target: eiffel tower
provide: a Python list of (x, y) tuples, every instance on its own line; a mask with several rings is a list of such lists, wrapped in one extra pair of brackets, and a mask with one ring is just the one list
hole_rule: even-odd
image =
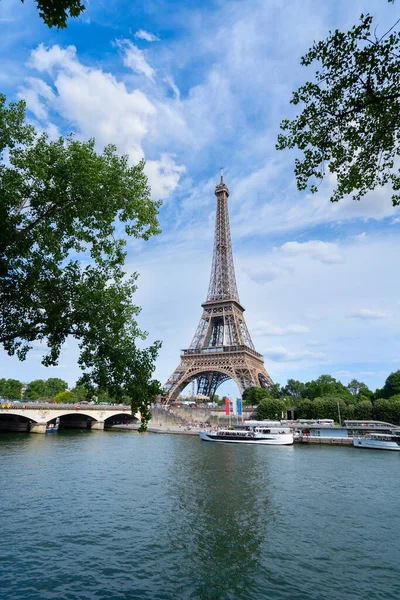
[(169, 378), (164, 387), (164, 401), (168, 403), (175, 400), (181, 392), (190, 382), (197, 380), (197, 394), (208, 396), (212, 399), (218, 387), (227, 380), (231, 379), (235, 381), (241, 393), (250, 386), (269, 388), (273, 383), (264, 366), (263, 356), (256, 351), (245, 322), (243, 314), (245, 309), (240, 303), (236, 282), (231, 242), (228, 208), (229, 191), (224, 182), (221, 168), (221, 179), (215, 190), (217, 202), (215, 234), (212, 267), (207, 299), (202, 305), (203, 313), (189, 348), (182, 351), (180, 364)]

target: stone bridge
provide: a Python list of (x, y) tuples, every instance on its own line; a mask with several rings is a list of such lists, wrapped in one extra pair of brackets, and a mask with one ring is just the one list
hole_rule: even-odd
[(123, 422), (140, 420), (140, 414), (132, 415), (130, 406), (120, 405), (107, 405), (75, 404), (64, 404), (25, 402), (15, 403), (1, 400), (0, 407), (0, 431), (16, 431), (38, 433), (45, 433), (47, 425), (54, 423), (58, 417), (60, 421), (60, 428), (72, 429), (77, 428), (82, 429), (103, 430), (107, 424), (112, 424), (118, 421)]

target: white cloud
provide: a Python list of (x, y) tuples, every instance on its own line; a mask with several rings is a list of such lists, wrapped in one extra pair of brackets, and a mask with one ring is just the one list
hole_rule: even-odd
[(141, 29), (136, 32), (134, 37), (137, 39), (141, 39), (146, 41), (149, 42), (153, 42), (160, 41), (159, 37), (151, 33)]
[(245, 273), (249, 276), (251, 280), (259, 284), (264, 284), (270, 282), (284, 274), (292, 272), (291, 268), (284, 265), (270, 263), (270, 264), (264, 266), (262, 265), (259, 267), (249, 267), (244, 269)]
[(121, 40), (117, 40), (117, 45), (123, 52), (123, 64), (135, 72), (143, 75), (152, 81), (154, 81), (155, 75), (155, 71), (146, 60), (143, 52), (129, 40), (125, 39)]
[(293, 324), (288, 325), (284, 327), (275, 326), (268, 322), (260, 321), (253, 330), (253, 334), (256, 336), (279, 336), (294, 335), (306, 333), (310, 332), (309, 328), (303, 325)]
[(263, 355), (267, 358), (275, 362), (295, 362), (304, 361), (308, 360), (317, 361), (321, 360), (325, 358), (325, 354), (309, 351), (288, 351), (285, 347), (281, 346), (276, 346), (263, 351)]
[(173, 92), (176, 99), (180, 100), (180, 91), (173, 79), (170, 75), (167, 75), (164, 79), (164, 80), (169, 86)]
[(170, 154), (163, 153), (158, 161), (147, 160), (145, 167), (145, 171), (149, 179), (152, 183), (152, 196), (158, 198), (166, 198), (173, 192), (178, 185), (181, 176), (186, 170), (185, 166), (180, 166), (175, 163), (173, 158)]
[[(236, 234), (242, 237), (253, 235), (265, 235), (265, 233), (293, 231), (301, 230), (307, 227), (316, 227), (320, 225), (343, 223), (355, 220), (368, 221), (396, 217), (400, 212), (400, 208), (391, 204), (391, 190), (379, 188), (368, 194), (358, 203), (347, 197), (337, 203), (331, 203), (329, 199), (333, 189), (327, 181), (316, 194), (306, 194), (297, 192), (292, 179), (286, 186), (283, 182), (289, 168), (292, 172), (293, 165), (285, 154), (275, 155), (270, 151), (261, 169), (253, 170), (232, 182), (232, 200), (237, 198), (241, 200), (236, 206), (231, 219), (233, 230)], [(269, 190), (267, 193), (260, 190)], [(257, 219), (253, 218), (257, 213)], [(245, 198), (246, 202), (241, 201)]]
[(289, 255), (306, 255), (313, 259), (318, 260), (326, 264), (332, 264), (344, 262), (344, 258), (340, 252), (336, 244), (325, 242), (318, 240), (312, 240), (307, 242), (301, 242), (291, 241), (284, 244), (279, 248), (275, 248), (274, 251)]
[(385, 319), (391, 316), (391, 315), (388, 311), (376, 310), (365, 308), (360, 308), (362, 309), (357, 309), (350, 312), (346, 317), (365, 320)]
[(18, 98), (23, 98), (26, 102), (29, 108), (37, 118), (43, 120), (48, 118), (48, 109), (46, 105), (46, 101), (50, 103), (54, 101), (55, 95), (51, 87), (46, 84), (43, 80), (29, 76), (26, 80), (26, 85), (21, 88), (18, 93)]
[[(157, 121), (158, 109), (140, 89), (129, 91), (124, 83), (117, 80), (114, 76), (99, 69), (85, 66), (78, 59), (75, 47), (70, 46), (65, 49), (55, 46), (48, 48), (41, 45), (31, 53), (29, 65), (39, 71), (47, 73), (53, 80), (53, 89), (38, 78), (29, 78), (19, 94), (27, 99), (29, 109), (33, 110), (38, 118), (46, 116), (49, 111), (54, 111), (74, 126), (78, 134), (84, 138), (94, 137), (99, 150), (109, 143), (116, 144), (119, 152), (127, 154), (133, 164), (145, 157), (144, 142), (151, 135)], [(152, 156), (148, 161), (146, 169), (154, 198), (166, 198), (177, 188), (181, 174), (185, 171), (185, 166), (176, 164), (173, 157), (164, 151), (159, 158)], [(42, 105), (37, 104), (40, 96)]]

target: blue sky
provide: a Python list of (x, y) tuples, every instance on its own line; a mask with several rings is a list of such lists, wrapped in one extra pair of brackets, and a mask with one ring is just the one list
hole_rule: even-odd
[[(315, 39), (325, 38), (331, 28), (348, 29), (365, 11), (377, 16), (378, 31), (385, 31), (397, 18), (396, 8), (380, 0), (347, 1), (293, 0), (287, 4), (277, 0), (204, 2), (150, 1), (144, 3), (123, 1), (91, 2), (82, 18), (70, 21), (66, 31), (50, 31), (40, 20), (32, 1), (0, 0), (0, 55), (1, 59), (0, 88), (11, 99), (26, 98), (31, 122), (52, 137), (74, 131), (81, 140), (95, 136), (99, 150), (111, 141), (134, 162), (145, 156), (153, 196), (164, 200), (161, 216), (162, 235), (147, 242), (129, 243), (128, 270), (141, 273), (135, 301), (143, 307), (139, 322), (152, 339), (164, 341), (155, 374), (163, 383), (179, 361), (179, 350), (189, 345), (206, 296), (211, 263), (215, 198), (213, 193), (221, 165), (225, 167), (225, 179), (230, 191), (230, 213), (235, 263), (240, 297), (256, 348), (264, 354), (266, 367), (273, 379), (284, 384), (288, 378), (307, 380), (329, 372), (346, 383), (355, 376), (374, 388), (381, 387), (388, 373), (400, 367), (400, 286), (398, 272), (400, 210), (391, 207), (390, 190), (377, 190), (357, 204), (349, 199), (333, 206), (328, 202), (334, 179), (325, 181), (317, 195), (297, 191), (293, 176), (294, 154), (274, 150), (280, 121), (295, 114), (289, 102), (292, 91), (313, 74), (311, 70), (300, 66), (300, 59)], [(76, 346), (72, 339), (63, 351), (59, 367), (46, 369), (39, 364), (44, 348), (38, 343), (23, 364), (2, 354), (0, 375), (28, 380), (39, 377), (61, 376), (72, 385), (79, 375)], [(237, 393), (232, 383), (222, 391)]]

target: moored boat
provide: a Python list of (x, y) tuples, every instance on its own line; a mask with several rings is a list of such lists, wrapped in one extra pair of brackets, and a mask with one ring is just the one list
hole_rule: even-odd
[(379, 433), (369, 433), (362, 437), (353, 437), (353, 446), (357, 448), (377, 449), (381, 450), (400, 451), (400, 435), (396, 435)]
[(55, 433), (58, 431), (59, 427), (60, 420), (58, 417), (55, 422), (56, 423), (48, 423), (46, 426), (46, 433)]
[(226, 443), (258, 444), (263, 445), (292, 445), (294, 440), (293, 433), (289, 428), (280, 426), (278, 427), (273, 427), (266, 425), (249, 425), (232, 429), (219, 429), (216, 431), (199, 431), (200, 438), (204, 441)]

